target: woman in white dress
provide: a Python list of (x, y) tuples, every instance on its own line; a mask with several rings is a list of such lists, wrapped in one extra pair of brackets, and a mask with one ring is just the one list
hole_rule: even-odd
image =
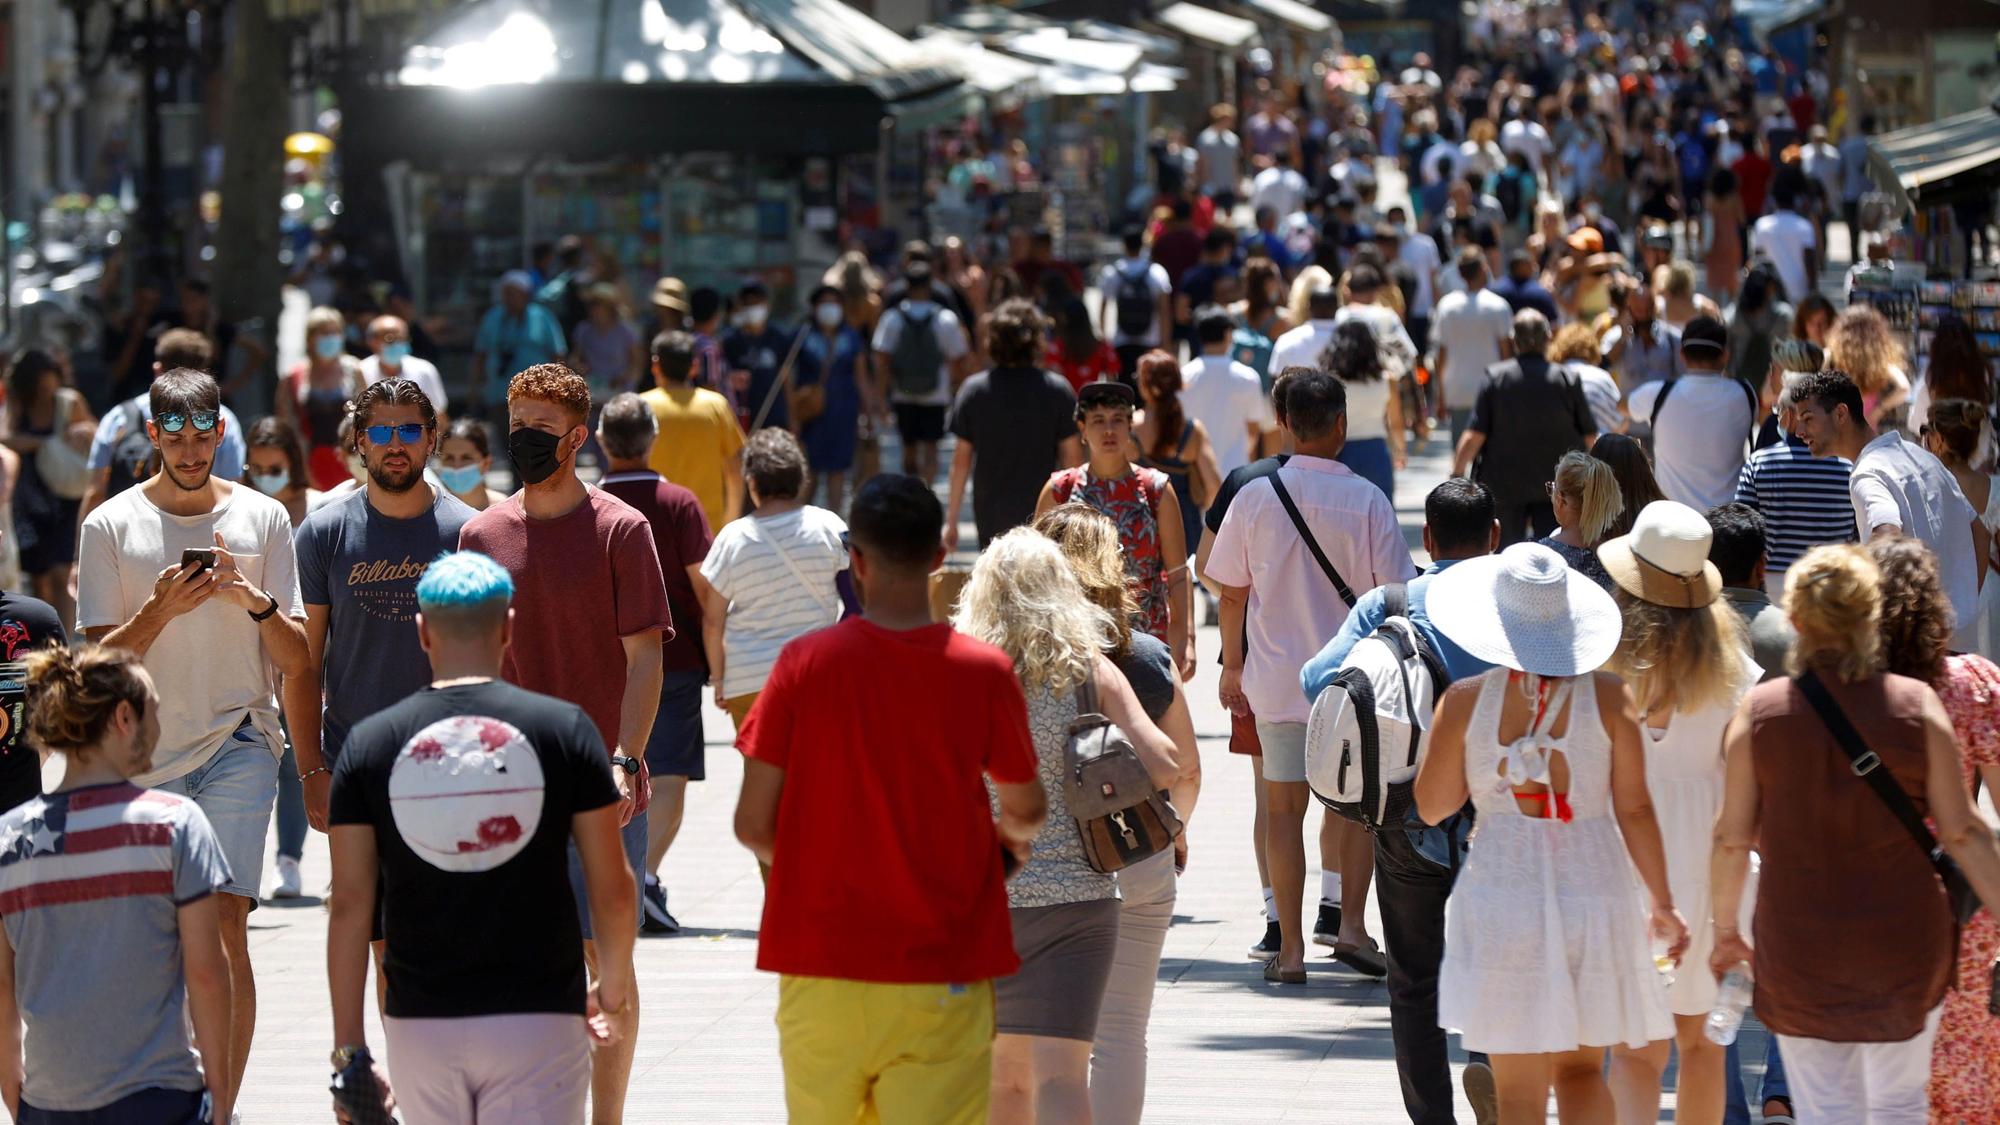
[[(1675, 1120), (1686, 1125), (1720, 1125), (1724, 1111), (1725, 1048), (1706, 1039), (1702, 1026), (1718, 995), (1717, 981), (1706, 969), (1712, 936), (1709, 878), (1713, 831), (1724, 793), (1723, 733), (1740, 700), (1758, 678), (1739, 616), (1720, 596), (1722, 584), (1717, 568), (1707, 560), (1713, 533), (1705, 516), (1674, 501), (1655, 501), (1641, 511), (1630, 534), (1600, 544), (1598, 557), (1612, 578), (1623, 621), (1622, 637), (1608, 666), (1622, 677), (1637, 704), (1647, 786), (1659, 821), (1672, 897), (1691, 925), (1692, 941), (1681, 968), (1664, 981), (1680, 1055)], [(1613, 1048), (1610, 1081), (1622, 1125), (1657, 1122), (1662, 1078), (1671, 1044), (1663, 1039), (1641, 1047), (1622, 1044)]]
[[(1440, 991), (1439, 1024), (1460, 1030), (1466, 1049), (1489, 1053), (1498, 1091), (1500, 1125), (1541, 1125), (1552, 1084), (1564, 1125), (1598, 1125), (1615, 1120), (1614, 1103), (1602, 1073), (1604, 1048), (1617, 1044), (1640, 1046), (1671, 1036), (1673, 1026), (1648, 946), (1655, 939), (1677, 958), (1689, 944), (1688, 929), (1674, 905), (1658, 823), (1647, 795), (1641, 738), (1630, 696), (1615, 675), (1594, 672), (1614, 653), (1620, 634), (1619, 611), (1609, 595), (1541, 544), (1517, 544), (1499, 555), (1460, 562), (1434, 579), (1427, 594), (1432, 622), (1471, 655), (1500, 667), (1454, 684), (1440, 702), (1429, 749), (1414, 787), (1419, 813), (1434, 824), (1473, 800), (1479, 819), (1471, 852), (1450, 896)], [(1649, 927), (1630, 873), (1636, 865), (1652, 903)]]

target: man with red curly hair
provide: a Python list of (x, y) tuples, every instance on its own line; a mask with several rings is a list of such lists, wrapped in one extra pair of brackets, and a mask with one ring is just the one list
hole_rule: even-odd
[[(515, 585), (513, 630), (503, 669), (505, 679), (524, 688), (575, 702), (590, 715), (611, 753), (621, 795), (626, 801), (624, 847), (636, 880), (643, 877), (648, 783), (643, 763), (663, 679), (662, 643), (673, 631), (662, 571), (646, 517), (607, 492), (588, 486), (576, 474), (575, 456), (586, 441), (591, 399), (585, 380), (561, 364), (538, 364), (515, 374), (508, 387), (508, 452), (523, 486), (516, 494), (478, 514), (461, 531), (460, 548), (489, 555), (509, 571)], [(592, 1119), (600, 1125), (621, 1123), (639, 1014), (636, 991), (624, 1009), (605, 1013), (617, 1027), (616, 1041), (592, 1055)], [(579, 865), (572, 849), (571, 872), (593, 977), (599, 970)]]

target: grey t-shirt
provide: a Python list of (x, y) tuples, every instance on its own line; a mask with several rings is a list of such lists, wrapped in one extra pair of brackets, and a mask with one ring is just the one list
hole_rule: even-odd
[(1129, 648), (1124, 657), (1115, 659), (1114, 663), (1125, 676), (1144, 712), (1157, 724), (1172, 704), (1178, 678), (1171, 653), (1164, 642), (1148, 633), (1134, 631), (1131, 636)]
[(26, 1029), (24, 1101), (46, 1111), (95, 1110), (146, 1088), (198, 1091), (204, 1083), (187, 1032), (178, 909), (229, 884), (231, 873), (204, 814), (192, 800), (124, 782), (78, 788), (31, 799), (0, 817), (0, 922), (14, 951), (15, 994)]
[(413, 519), (393, 519), (380, 514), (368, 502), (365, 490), (357, 490), (309, 514), (298, 529), (296, 543), (301, 594), (305, 605), (329, 607), (323, 685), (326, 699), (321, 749), (328, 763), (335, 761), (352, 725), (430, 684), (432, 670), (416, 636), (416, 585), (433, 558), (457, 549), (461, 529), (477, 512), (442, 489), (436, 489), (432, 509)]

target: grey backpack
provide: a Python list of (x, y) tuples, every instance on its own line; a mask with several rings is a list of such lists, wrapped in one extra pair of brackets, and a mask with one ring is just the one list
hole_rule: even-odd
[(1142, 760), (1126, 735), (1099, 711), (1094, 676), (1087, 674), (1077, 690), (1077, 715), (1070, 725), (1065, 748), (1065, 785), (1069, 811), (1078, 827), (1086, 860), (1097, 872), (1113, 873), (1171, 848), (1183, 825), (1164, 792), (1155, 788)]

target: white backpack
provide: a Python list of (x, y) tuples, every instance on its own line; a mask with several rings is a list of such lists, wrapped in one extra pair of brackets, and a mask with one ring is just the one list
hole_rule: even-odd
[(1375, 631), (1354, 645), (1331, 683), (1314, 699), (1305, 740), (1306, 780), (1315, 797), (1339, 814), (1373, 829), (1403, 826), (1411, 807), (1413, 782), (1424, 752), (1436, 699), (1450, 679), (1407, 617), (1407, 591), (1401, 583), (1384, 587), (1387, 615)]

